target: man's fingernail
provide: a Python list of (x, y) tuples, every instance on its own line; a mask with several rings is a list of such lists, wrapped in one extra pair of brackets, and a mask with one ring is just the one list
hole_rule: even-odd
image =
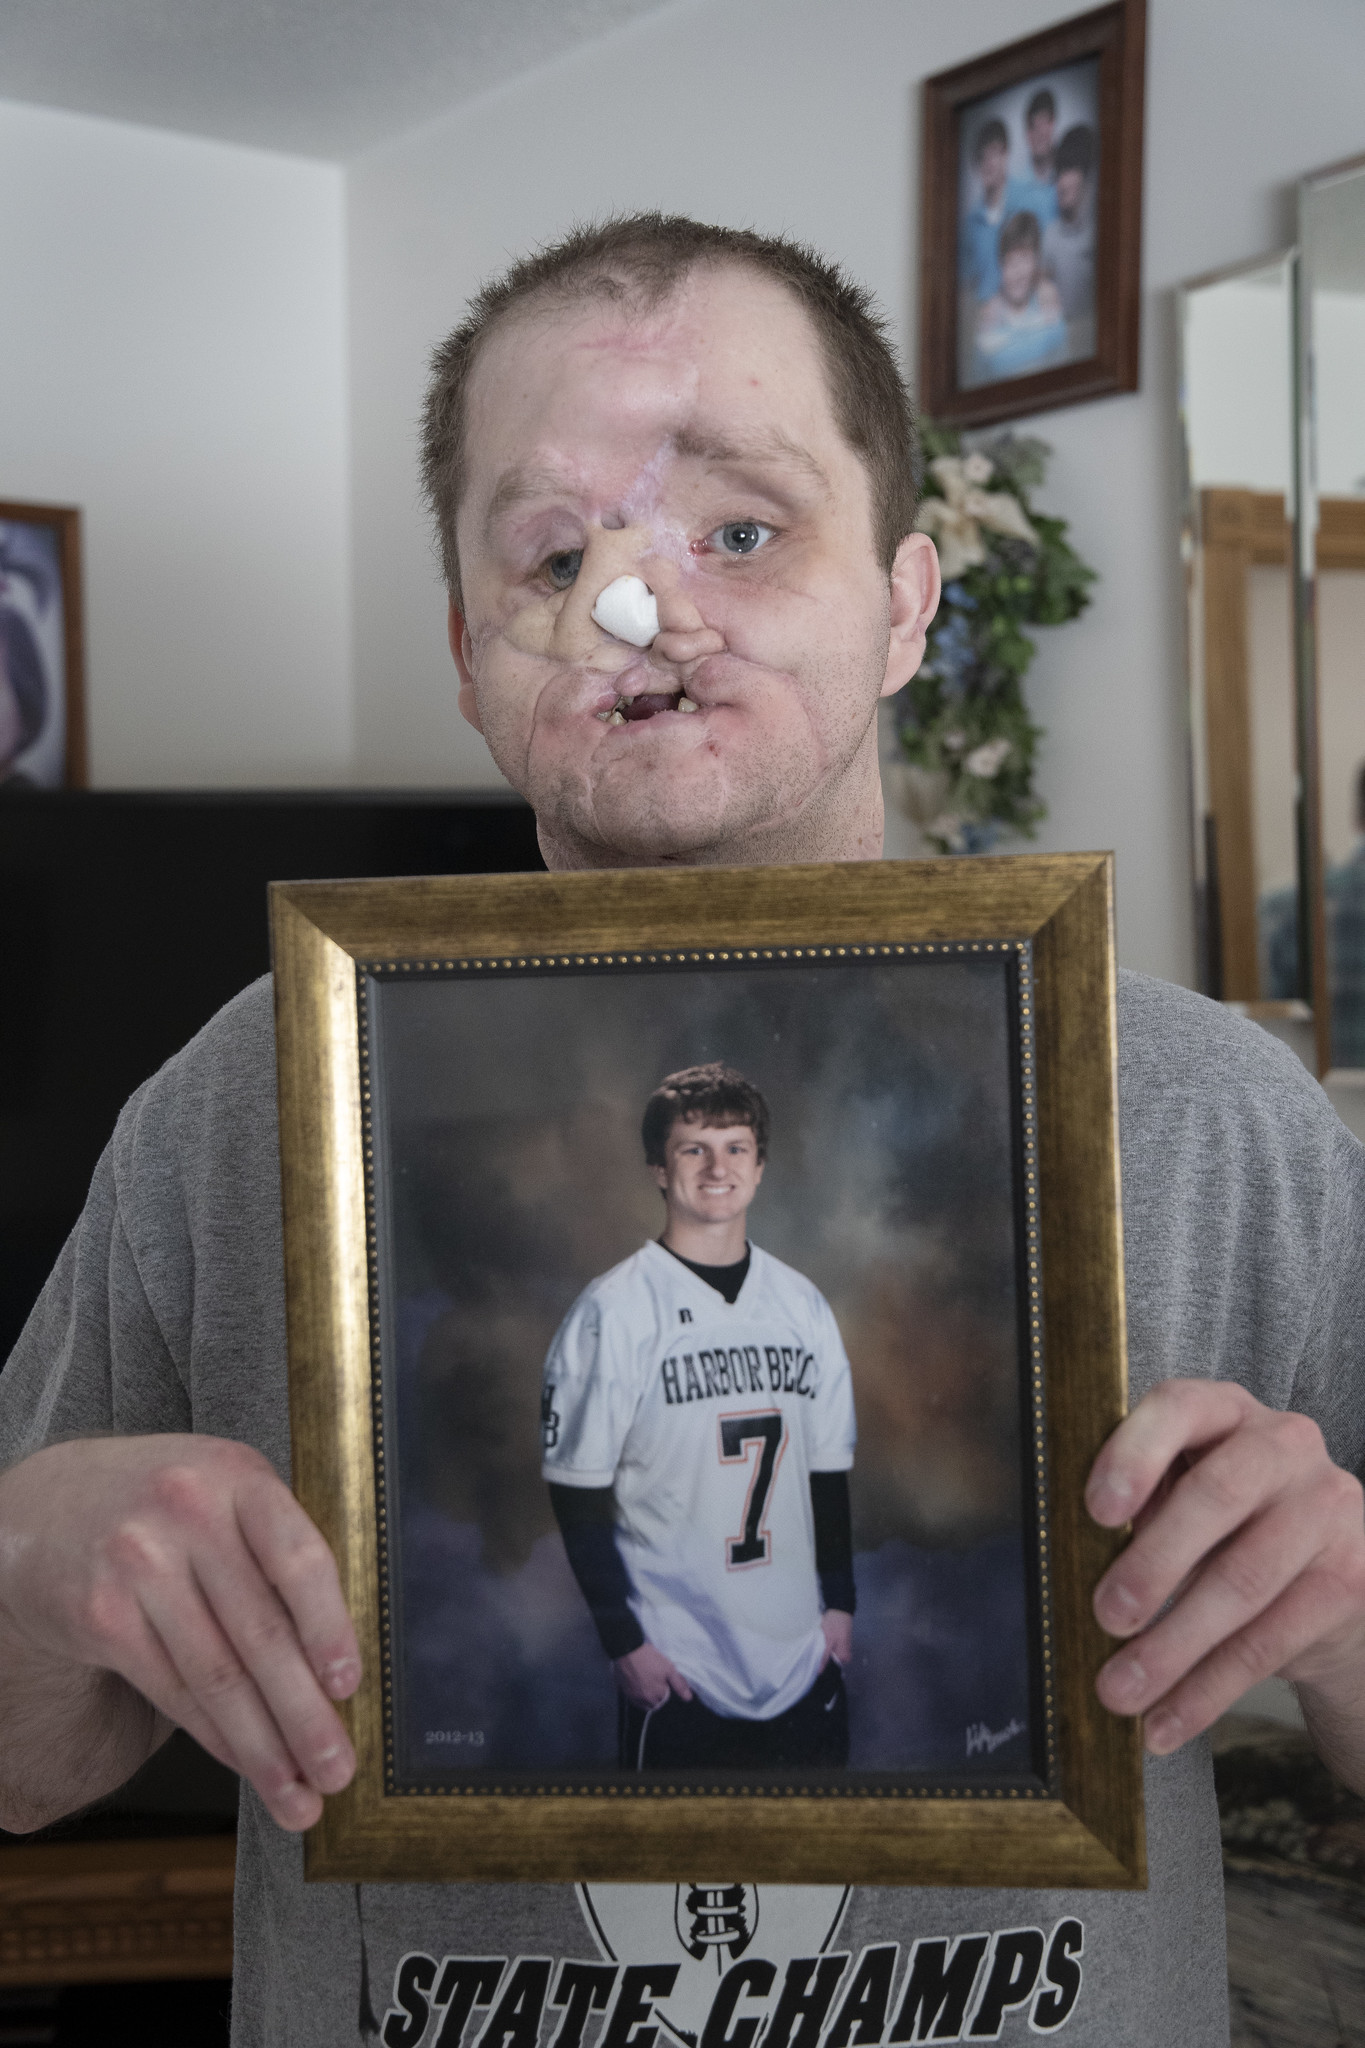
[(1135, 1595), (1120, 1581), (1106, 1583), (1098, 1594), (1096, 1604), (1098, 1615), (1103, 1625), (1113, 1624), (1116, 1631), (1131, 1626), (1139, 1614), (1139, 1603)]
[(359, 1679), (360, 1671), (358, 1660), (351, 1658), (342, 1658), (323, 1666), (323, 1679), (325, 1688), (332, 1698), (343, 1698), (353, 1691)]
[(1144, 1727), (1145, 1743), (1149, 1751), (1158, 1755), (1165, 1755), (1179, 1747), (1183, 1738), (1183, 1730), (1180, 1718), (1174, 1711), (1164, 1710), (1147, 1717)]
[(287, 1826), (300, 1827), (311, 1824), (317, 1795), (300, 1781), (281, 1792), (278, 1803)]
[(314, 1783), (321, 1792), (340, 1791), (349, 1780), (352, 1773), (352, 1761), (348, 1745), (337, 1743), (321, 1752), (315, 1757), (312, 1775)]
[(1147, 1675), (1141, 1663), (1134, 1658), (1121, 1658), (1111, 1664), (1106, 1674), (1106, 1689), (1112, 1702), (1121, 1707), (1127, 1703), (1135, 1704), (1140, 1699), (1147, 1682)]
[(1134, 1496), (1133, 1485), (1120, 1477), (1106, 1475), (1093, 1481), (1088, 1490), (1087, 1503), (1092, 1516), (1098, 1519), (1127, 1519)]

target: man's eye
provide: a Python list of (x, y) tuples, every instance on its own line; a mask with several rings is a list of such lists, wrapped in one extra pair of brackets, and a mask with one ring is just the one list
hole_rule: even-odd
[(560, 590), (568, 588), (575, 580), (581, 567), (584, 550), (578, 549), (556, 553), (549, 557), (545, 564), (545, 571), (553, 587)]
[(707, 546), (716, 551), (735, 556), (751, 554), (773, 537), (774, 529), (757, 521), (746, 520), (726, 523), (707, 536)]

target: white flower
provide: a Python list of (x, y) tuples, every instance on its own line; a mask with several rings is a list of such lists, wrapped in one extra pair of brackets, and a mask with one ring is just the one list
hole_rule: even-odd
[(974, 484), (984, 484), (994, 472), (994, 465), (985, 455), (978, 451), (973, 451), (962, 461), (962, 474), (968, 482)]
[(1039, 540), (1016, 497), (1006, 491), (987, 492), (979, 486), (992, 472), (987, 458), (975, 453), (965, 458), (942, 455), (929, 465), (945, 496), (925, 499), (916, 522), (917, 530), (934, 536), (944, 578), (950, 582), (987, 558), (980, 530), (982, 526), (1036, 546)]
[(966, 745), (966, 734), (960, 730), (954, 729), (942, 735), (942, 745), (947, 751), (958, 752)]
[(990, 780), (997, 774), (1012, 751), (1011, 743), (1003, 737), (998, 737), (981, 744), (965, 757), (963, 767), (968, 774), (984, 780)]
[(940, 840), (951, 853), (965, 852), (966, 842), (962, 827), (962, 820), (955, 814), (944, 811), (921, 828), (925, 838)]

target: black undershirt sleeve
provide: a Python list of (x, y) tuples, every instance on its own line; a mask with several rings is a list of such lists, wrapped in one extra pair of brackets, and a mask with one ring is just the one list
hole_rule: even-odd
[(838, 1609), (851, 1614), (856, 1610), (856, 1594), (853, 1572), (853, 1552), (848, 1474), (843, 1471), (813, 1471), (809, 1480), (814, 1523), (816, 1567), (825, 1609)]
[(630, 1581), (616, 1542), (616, 1505), (613, 1487), (583, 1488), (549, 1483), (550, 1498), (573, 1573), (586, 1600), (607, 1658), (615, 1660), (642, 1646), (646, 1638), (629, 1603)]

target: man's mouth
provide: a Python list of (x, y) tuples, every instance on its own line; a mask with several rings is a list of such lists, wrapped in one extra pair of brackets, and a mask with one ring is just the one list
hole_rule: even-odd
[(667, 712), (696, 713), (700, 707), (679, 688), (668, 692), (648, 691), (631, 696), (620, 695), (613, 706), (594, 714), (602, 723), (613, 725), (641, 722)]

